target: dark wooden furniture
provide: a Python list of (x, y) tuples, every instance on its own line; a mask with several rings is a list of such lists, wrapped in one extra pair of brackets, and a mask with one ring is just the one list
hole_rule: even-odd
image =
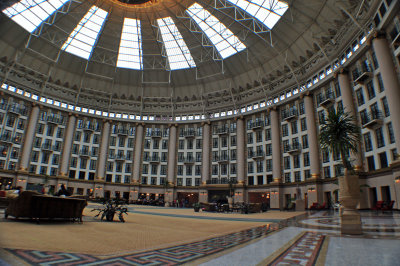
[(83, 210), (87, 204), (87, 200), (70, 197), (62, 198), (64, 197), (56, 197), (44, 195), (34, 191), (24, 191), (21, 195), (14, 199), (10, 200), (9, 205), (5, 211), (5, 219), (10, 215), (16, 218), (24, 217), (38, 220), (43, 219), (64, 219), (73, 221), (78, 220), (82, 223), (82, 216)]

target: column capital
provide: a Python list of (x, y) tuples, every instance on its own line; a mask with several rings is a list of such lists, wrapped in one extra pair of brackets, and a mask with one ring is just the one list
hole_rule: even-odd
[(173, 127), (178, 127), (178, 124), (176, 123), (172, 123), (168, 124), (169, 129), (170, 128)]
[(240, 120), (244, 119), (244, 116), (242, 115), (238, 115), (240, 116), (237, 116), (233, 119), (236, 121), (240, 119), (242, 119)]

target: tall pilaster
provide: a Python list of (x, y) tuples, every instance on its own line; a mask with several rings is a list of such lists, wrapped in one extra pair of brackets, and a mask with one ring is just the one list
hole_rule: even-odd
[(379, 66), (380, 71), (390, 111), (391, 120), (396, 143), (397, 153), (400, 153), (400, 86), (398, 78), (396, 74), (395, 66), (392, 60), (393, 56), (390, 50), (388, 42), (383, 34), (377, 34), (376, 38), (374, 38), (372, 42), (373, 46)]
[(315, 109), (312, 95), (305, 95), (304, 100), (305, 104), (305, 108), (307, 128), (308, 141), (309, 145), (310, 164), (311, 178), (320, 178), (320, 165), (319, 146), (319, 142), (317, 132), (315, 116)]
[(272, 168), (273, 178), (274, 182), (281, 182), (282, 180), (281, 156), (281, 150), (280, 145), (281, 141), (280, 128), (279, 113), (277, 109), (271, 109), (270, 113), (271, 115), (271, 132), (272, 146), (272, 150), (273, 170)]
[(177, 125), (171, 125), (170, 128), (169, 132), (168, 155), (168, 165), (167, 180), (168, 182), (173, 184), (175, 180), (176, 157), (177, 135)]
[(23, 171), (27, 171), (29, 164), (33, 143), (35, 136), (36, 127), (38, 122), (40, 111), (40, 107), (37, 105), (33, 104), (32, 109), (30, 114), (24, 141), (23, 144), (21, 156), (20, 160), (19, 169)]
[(68, 172), (71, 152), (74, 134), (76, 127), (76, 122), (77, 118), (74, 114), (70, 113), (69, 116), (68, 122), (64, 139), (64, 144), (61, 157), (59, 175), (62, 176), (66, 176)]
[(133, 176), (132, 180), (134, 184), (140, 182), (141, 172), (142, 154), (143, 144), (144, 138), (143, 140), (144, 132), (144, 128), (142, 124), (138, 124), (136, 128), (134, 153), (133, 170)]
[(246, 175), (246, 149), (245, 128), (245, 122), (243, 117), (241, 117), (237, 119), (237, 180), (239, 184), (244, 184)]
[(98, 165), (96, 175), (96, 179), (104, 181), (105, 177), (107, 157), (108, 151), (110, 132), (110, 127), (111, 129), (110, 121), (105, 120), (103, 123), (102, 131), (101, 136), (101, 141), (99, 151), (100, 149), (98, 160)]
[(211, 142), (210, 144), (211, 136), (211, 127), (209, 123), (204, 123), (203, 128), (203, 133), (202, 154), (202, 184), (206, 184), (207, 180), (210, 180), (210, 155), (211, 153), (210, 148)]
[[(350, 113), (351, 116), (356, 120), (357, 120), (357, 115), (356, 108), (354, 103), (353, 90), (351, 84), (349, 75), (347, 70), (343, 69), (341, 69), (339, 74), (338, 75), (338, 82), (341, 90), (343, 107), (345, 112)], [(356, 153), (351, 153), (350, 155), (350, 159), (354, 162), (354, 166), (355, 170), (361, 170), (363, 169), (363, 165), (362, 152), (358, 152)], [(361, 143), (358, 143), (358, 151), (361, 151)]]

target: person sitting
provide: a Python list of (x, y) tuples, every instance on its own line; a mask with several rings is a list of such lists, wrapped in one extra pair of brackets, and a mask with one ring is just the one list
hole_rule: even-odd
[(56, 196), (65, 196), (63, 197), (67, 196), (70, 196), (70, 192), (66, 189), (64, 184), (62, 184), (60, 189), (57, 193)]

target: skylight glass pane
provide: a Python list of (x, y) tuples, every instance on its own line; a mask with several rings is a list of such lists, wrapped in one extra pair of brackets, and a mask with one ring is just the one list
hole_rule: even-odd
[(191, 17), (199, 26), (207, 36), (213, 44), (218, 51), (221, 57), (224, 59), (245, 49), (246, 49), (246, 46), (228, 29), (215, 17), (213, 16), (199, 4), (195, 3), (186, 10), (186, 11)]
[(288, 8), (288, 4), (284, 1), (272, 0), (226, 0), (233, 4), (242, 9), (249, 14), (254, 17), (270, 29), (272, 29), (274, 26), (284, 14)]
[(32, 33), (38, 26), (50, 16), (58, 9), (64, 5), (68, 0), (22, 0), (7, 8), (2, 12), (9, 17), (26, 30)]
[(125, 18), (123, 27), (121, 37), (117, 63), (117, 67), (134, 69), (139, 70), (143, 69), (142, 54), (141, 27), (140, 20)]
[(196, 67), (195, 63), (188, 48), (179, 31), (173, 21), (169, 16), (165, 18), (157, 19), (157, 20), (164, 44), (168, 58), (169, 65), (171, 70), (183, 69), (187, 68)]
[(62, 49), (68, 52), (83, 58), (85, 59), (89, 59), (94, 45), (96, 41), (100, 31), (108, 14), (109, 13), (95, 6), (92, 6), (91, 8), (81, 20), (62, 47)]

